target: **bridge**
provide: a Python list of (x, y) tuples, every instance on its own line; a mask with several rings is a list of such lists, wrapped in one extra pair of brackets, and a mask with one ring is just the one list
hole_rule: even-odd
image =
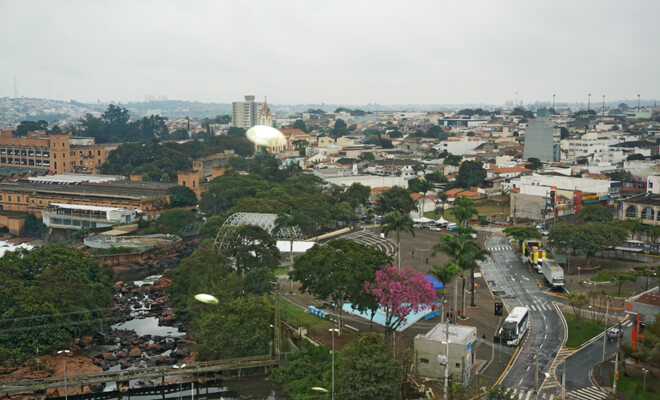
[(271, 367), (279, 364), (279, 358), (266, 355), (267, 356), (258, 356), (187, 364), (184, 368), (175, 368), (168, 366), (151, 367), (128, 370), (77, 375), (52, 377), (40, 379), (5, 382), (0, 383), (0, 393), (26, 392), (30, 391), (36, 393), (42, 392), (49, 388), (63, 387), (65, 384), (72, 387), (78, 387), (116, 382), (118, 389), (123, 382), (125, 388), (133, 380), (148, 380), (160, 378), (163, 386), (166, 376), (193, 376), (207, 373), (231, 371), (240, 371), (248, 368)]

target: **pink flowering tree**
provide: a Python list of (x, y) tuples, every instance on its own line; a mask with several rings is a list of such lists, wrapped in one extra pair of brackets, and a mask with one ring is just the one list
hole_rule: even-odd
[(373, 282), (366, 281), (364, 285), (365, 292), (374, 297), (386, 315), (385, 326), (386, 330), (385, 335), (387, 341), (399, 326), (406, 322), (407, 316), (411, 313), (415, 313), (429, 306), (438, 299), (432, 285), (423, 274), (414, 270), (408, 265), (403, 271), (393, 266), (387, 265), (376, 272), (376, 276)]

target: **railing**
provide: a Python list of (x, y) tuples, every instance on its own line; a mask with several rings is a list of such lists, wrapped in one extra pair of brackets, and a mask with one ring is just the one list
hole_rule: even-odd
[(64, 386), (66, 380), (67, 385), (85, 386), (111, 382), (121, 382), (159, 378), (177, 375), (192, 375), (202, 373), (238, 370), (250, 368), (274, 366), (279, 364), (279, 359), (266, 355), (225, 360), (193, 363), (179, 369), (168, 366), (150, 367), (132, 370), (95, 373), (81, 375), (61, 376), (30, 380), (25, 380), (0, 383), (0, 393), (7, 393), (29, 391), (37, 391)]

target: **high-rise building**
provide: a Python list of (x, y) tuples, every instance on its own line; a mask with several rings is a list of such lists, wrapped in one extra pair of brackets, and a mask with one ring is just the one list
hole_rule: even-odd
[(528, 123), (525, 133), (525, 138), (523, 159), (536, 158), (542, 161), (559, 161), (553, 138), (554, 134), (554, 124), (549, 117), (547, 110), (539, 110), (536, 118)]
[(248, 129), (255, 125), (257, 125), (259, 116), (259, 111), (262, 106), (260, 102), (255, 102), (255, 96), (251, 95), (245, 95), (245, 101), (241, 102), (232, 102), (232, 126), (241, 128)]

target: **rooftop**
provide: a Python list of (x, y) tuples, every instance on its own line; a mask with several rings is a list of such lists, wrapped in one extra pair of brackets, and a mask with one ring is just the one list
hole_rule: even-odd
[(627, 203), (632, 203), (641, 205), (645, 205), (660, 206), (660, 195), (648, 193), (642, 193), (622, 200)]
[(122, 180), (126, 178), (118, 175), (103, 175), (85, 174), (67, 173), (65, 174), (59, 174), (26, 178), (30, 181), (44, 183), (56, 183), (60, 184), (81, 183), (85, 182), (90, 183), (101, 183)]
[(167, 188), (172, 185), (161, 187), (147, 186), (148, 182), (138, 182), (126, 181), (98, 184), (91, 183), (69, 184), (54, 184), (26, 181), (19, 181), (21, 182), (0, 183), (0, 191), (4, 190), (16, 192), (69, 195), (70, 196), (100, 197), (122, 199), (132, 199), (159, 198), (167, 195)]
[[(466, 344), (471, 335), (476, 335), (476, 327), (452, 324), (449, 324), (449, 341), (452, 343)], [(441, 342), (446, 340), (447, 336), (447, 324), (440, 323), (425, 334), (419, 334), (414, 338)]]
[(650, 293), (646, 293), (641, 295), (635, 302), (639, 303), (660, 307), (660, 293), (658, 292), (652, 292)]

